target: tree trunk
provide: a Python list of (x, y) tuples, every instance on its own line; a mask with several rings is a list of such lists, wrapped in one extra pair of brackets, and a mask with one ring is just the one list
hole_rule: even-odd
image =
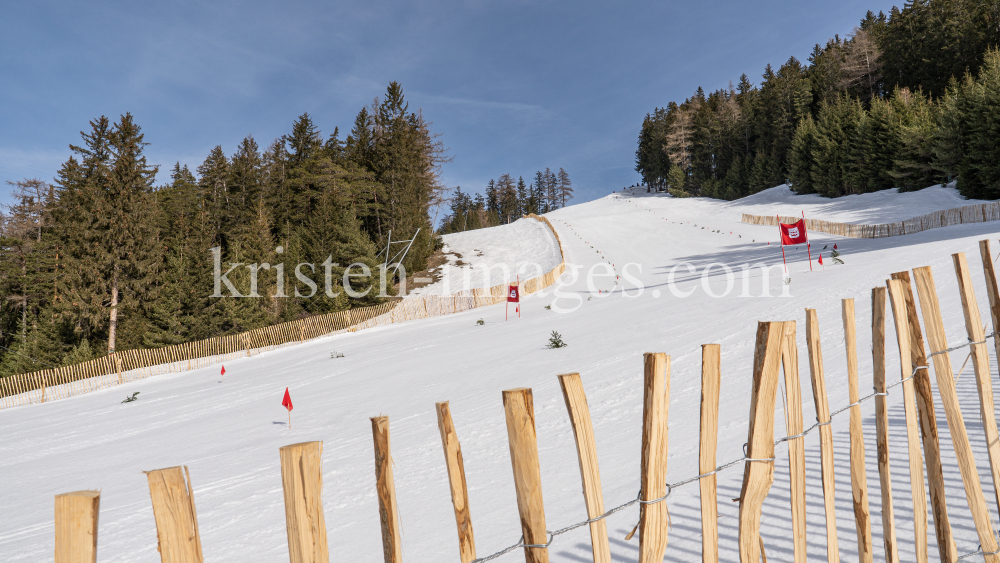
[(109, 353), (115, 353), (116, 339), (117, 321), (118, 313), (117, 309), (119, 301), (118, 297), (119, 293), (118, 276), (118, 267), (116, 266), (114, 271), (111, 292), (111, 305), (109, 325), (109, 339), (108, 343), (109, 349)]

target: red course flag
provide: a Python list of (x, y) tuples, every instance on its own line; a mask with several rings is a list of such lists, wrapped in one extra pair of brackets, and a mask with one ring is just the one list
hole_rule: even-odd
[(221, 369), (221, 375), (224, 376), (226, 372), (224, 365), (223, 365)]
[(821, 265), (823, 265), (822, 253), (821, 255), (821, 252), (818, 259), (818, 263)]
[(782, 245), (794, 245), (808, 242), (805, 223), (804, 220), (800, 220), (793, 224), (779, 224), (781, 236), (781, 241)]
[(517, 303), (519, 302), (519, 294), (517, 285), (509, 285), (509, 291), (507, 301)]
[(836, 243), (835, 245), (834, 243), (834, 247), (833, 247), (835, 251), (837, 248), (838, 248)]
[(290, 430), (291, 428), (290, 413), (293, 407), (288, 388), (286, 387), (285, 393), (282, 401), (281, 405), (287, 409), (289, 419), (288, 426)]

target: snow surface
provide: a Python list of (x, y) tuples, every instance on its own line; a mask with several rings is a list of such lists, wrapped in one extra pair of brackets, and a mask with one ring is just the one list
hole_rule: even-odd
[[(915, 192), (900, 192), (896, 189), (832, 198), (826, 198), (815, 194), (797, 195), (787, 186), (783, 184), (733, 202), (718, 204), (720, 213), (740, 219), (740, 214), (800, 216), (803, 211), (810, 218), (838, 222), (860, 224), (876, 224), (896, 222), (933, 212), (986, 202), (982, 200), (967, 200), (952, 185), (946, 186), (937, 185)], [(645, 190), (635, 190), (635, 196), (645, 196)], [(688, 201), (679, 201), (679, 209), (685, 209)], [(701, 197), (696, 201), (704, 201)]]
[[(449, 399), (464, 457), (478, 554), (482, 557), (516, 542), (520, 532), (500, 391), (524, 386), (533, 388), (546, 518), (550, 530), (586, 519), (573, 436), (556, 375), (581, 372), (593, 418), (606, 508), (634, 499), (638, 491), (644, 351), (671, 354), (669, 482), (697, 475), (701, 343), (721, 343), (723, 376), (718, 461), (739, 459), (746, 439), (755, 326), (761, 320), (797, 320), (805, 424), (813, 420), (804, 327), (805, 307), (818, 309), (831, 410), (848, 404), (840, 299), (856, 298), (861, 387), (871, 386), (870, 292), (893, 272), (930, 264), (933, 268), (951, 345), (967, 341), (950, 253), (967, 253), (983, 319), (989, 318), (977, 240), (996, 237), (1000, 222), (954, 226), (886, 239), (848, 239), (814, 232), (813, 254), (837, 242), (847, 264), (810, 272), (803, 249), (789, 250), (790, 297), (781, 297), (781, 275), (772, 270), (769, 297), (759, 297), (763, 281), (757, 269), (749, 279), (752, 297), (741, 297), (742, 278), (725, 298), (708, 297), (699, 275), (678, 267), (677, 286), (691, 296), (675, 297), (666, 283), (671, 267), (685, 261), (699, 268), (709, 264), (782, 264), (774, 227), (739, 224), (739, 212), (782, 213), (789, 206), (821, 219), (839, 200), (785, 197), (779, 190), (742, 202), (613, 195), (548, 214), (566, 249), (565, 285), (524, 299), (521, 319), (505, 322), (503, 305), (339, 335), (227, 363), (224, 384), (217, 367), (157, 377), (64, 400), (0, 412), (0, 561), (46, 561), (53, 551), (53, 494), (82, 489), (101, 489), (99, 562), (157, 562), (156, 535), (144, 470), (187, 464), (190, 468), (206, 562), (288, 561), (278, 447), (307, 440), (324, 440), (324, 505), (332, 561), (379, 562), (382, 556), (369, 416), (389, 415), (406, 562), (457, 561), (457, 537), (433, 403)], [(898, 387), (890, 393), (890, 455), (901, 560), (913, 560), (913, 536), (901, 393)], [(769, 559), (791, 561), (786, 446), (777, 447), (776, 481), (764, 506), (762, 533)], [(666, 561), (692, 561), (701, 558), (698, 486), (676, 488), (669, 500), (672, 523)], [(849, 480), (847, 414), (834, 420), (839, 545), (844, 561), (858, 560)], [(937, 401), (950, 518), (960, 554), (978, 546), (940, 405)], [(909, 194), (876, 193), (845, 214), (896, 220), (941, 206), (938, 189)], [(826, 560), (817, 434), (806, 437), (809, 559)], [(969, 365), (957, 383), (987, 503), (997, 521), (973, 374)], [(718, 474), (721, 560), (736, 561), (736, 521), (742, 472), (739, 466)], [(872, 401), (863, 403), (868, 481), (876, 560), (883, 557)], [(638, 519), (635, 505), (608, 518), (613, 560), (636, 561), (639, 541), (623, 539)], [(628, 262), (640, 264), (626, 271), (646, 288), (641, 292), (623, 274), (618, 292), (590, 296), (584, 274), (610, 262), (619, 273)], [(550, 549), (552, 561), (590, 561), (589, 531), (584, 527), (557, 538)], [(493, 248), (510, 244), (516, 224), (474, 233)], [(901, 377), (890, 313), (886, 336), (890, 381)], [(717, 295), (726, 289), (720, 265), (703, 283)], [(287, 385), (295, 404), (290, 430), (280, 401)], [(553, 329), (570, 345), (557, 350), (544, 347)], [(615, 289), (613, 275), (597, 281), (594, 289)], [(776, 435), (785, 434), (779, 394)], [(961, 349), (951, 354), (956, 370), (968, 353)], [(524, 556), (516, 550), (497, 561), (517, 562)], [(135, 403), (119, 403), (135, 391), (142, 392)], [(773, 209), (759, 199), (774, 196)]]
[(547, 273), (558, 265), (562, 259), (557, 240), (549, 228), (541, 221), (531, 218), (522, 218), (508, 225), (449, 234), (442, 237), (445, 245), (443, 249), (449, 261), (436, 271), (442, 279), (434, 284), (411, 291), (410, 295), (439, 295), (456, 293), (464, 290), (489, 287), (513, 280), (519, 273), (523, 281)]

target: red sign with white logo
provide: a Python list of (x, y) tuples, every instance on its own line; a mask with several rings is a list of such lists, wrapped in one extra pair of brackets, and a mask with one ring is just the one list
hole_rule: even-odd
[(519, 297), (518, 286), (514, 285), (510, 285), (508, 293), (507, 302), (511, 302), (518, 303), (519, 301)]
[(780, 224), (781, 240), (782, 245), (793, 245), (807, 243), (808, 241), (805, 223), (804, 219), (792, 224)]

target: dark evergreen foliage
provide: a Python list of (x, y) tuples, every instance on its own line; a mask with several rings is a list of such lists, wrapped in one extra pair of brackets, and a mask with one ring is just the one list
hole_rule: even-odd
[(966, 197), (1000, 197), (1000, 177), (991, 171), (1000, 151), (998, 134), (993, 51), (1000, 41), (1000, 0), (914, 0), (887, 15), (868, 12), (847, 39), (833, 38), (824, 46), (816, 45), (805, 66), (793, 57), (776, 70), (767, 65), (758, 88), (744, 74), (737, 85), (707, 94), (699, 87), (689, 99), (658, 108), (644, 118), (639, 134), (635, 168), (649, 187), (726, 199), (736, 199), (788, 181), (797, 193), (817, 193), (831, 197), (891, 188), (914, 190), (957, 178), (957, 187)]
[(486, 195), (478, 194), (472, 196), (458, 188), (449, 200), (449, 211), (438, 230), (439, 234), (445, 234), (501, 225), (509, 223), (529, 214), (542, 214), (565, 206), (573, 196), (572, 182), (564, 169), (560, 167), (558, 175), (548, 168), (544, 171), (535, 172), (533, 182), (526, 185), (523, 177), (518, 177), (516, 183), (511, 174), (503, 174), (496, 179), (490, 179), (484, 191)]
[[(342, 142), (337, 129), (325, 140), (309, 113), (296, 118), (289, 133), (262, 149), (251, 135), (242, 140), (229, 157), (220, 145), (211, 150), (194, 175), (186, 165), (174, 164), (167, 185), (154, 187), (156, 167), (146, 163), (144, 135), (129, 113), (114, 122), (103, 116), (92, 121), (52, 184), (35, 179), (12, 183), (12, 203), (0, 212), (0, 316), (0, 345), (12, 352), (0, 353), (0, 376), (89, 360), (113, 349), (152, 348), (243, 331), (305, 316), (379, 303), (396, 291), (378, 294), (383, 258), (378, 252), (389, 242), (418, 236), (403, 265), (408, 272), (420, 271), (436, 244), (428, 209), (442, 198), (438, 170), (444, 150), (419, 112), (410, 112), (399, 83), (391, 83), (383, 100), (359, 112), (350, 135)], [(213, 247), (220, 247), (224, 273), (230, 263), (241, 263), (227, 277), (241, 295), (257, 294), (257, 299), (214, 298)], [(522, 211), (523, 182), (514, 192), (511, 216)], [(345, 269), (352, 264), (364, 264), (353, 269), (349, 293), (342, 282)], [(462, 203), (467, 209), (483, 202)]]

